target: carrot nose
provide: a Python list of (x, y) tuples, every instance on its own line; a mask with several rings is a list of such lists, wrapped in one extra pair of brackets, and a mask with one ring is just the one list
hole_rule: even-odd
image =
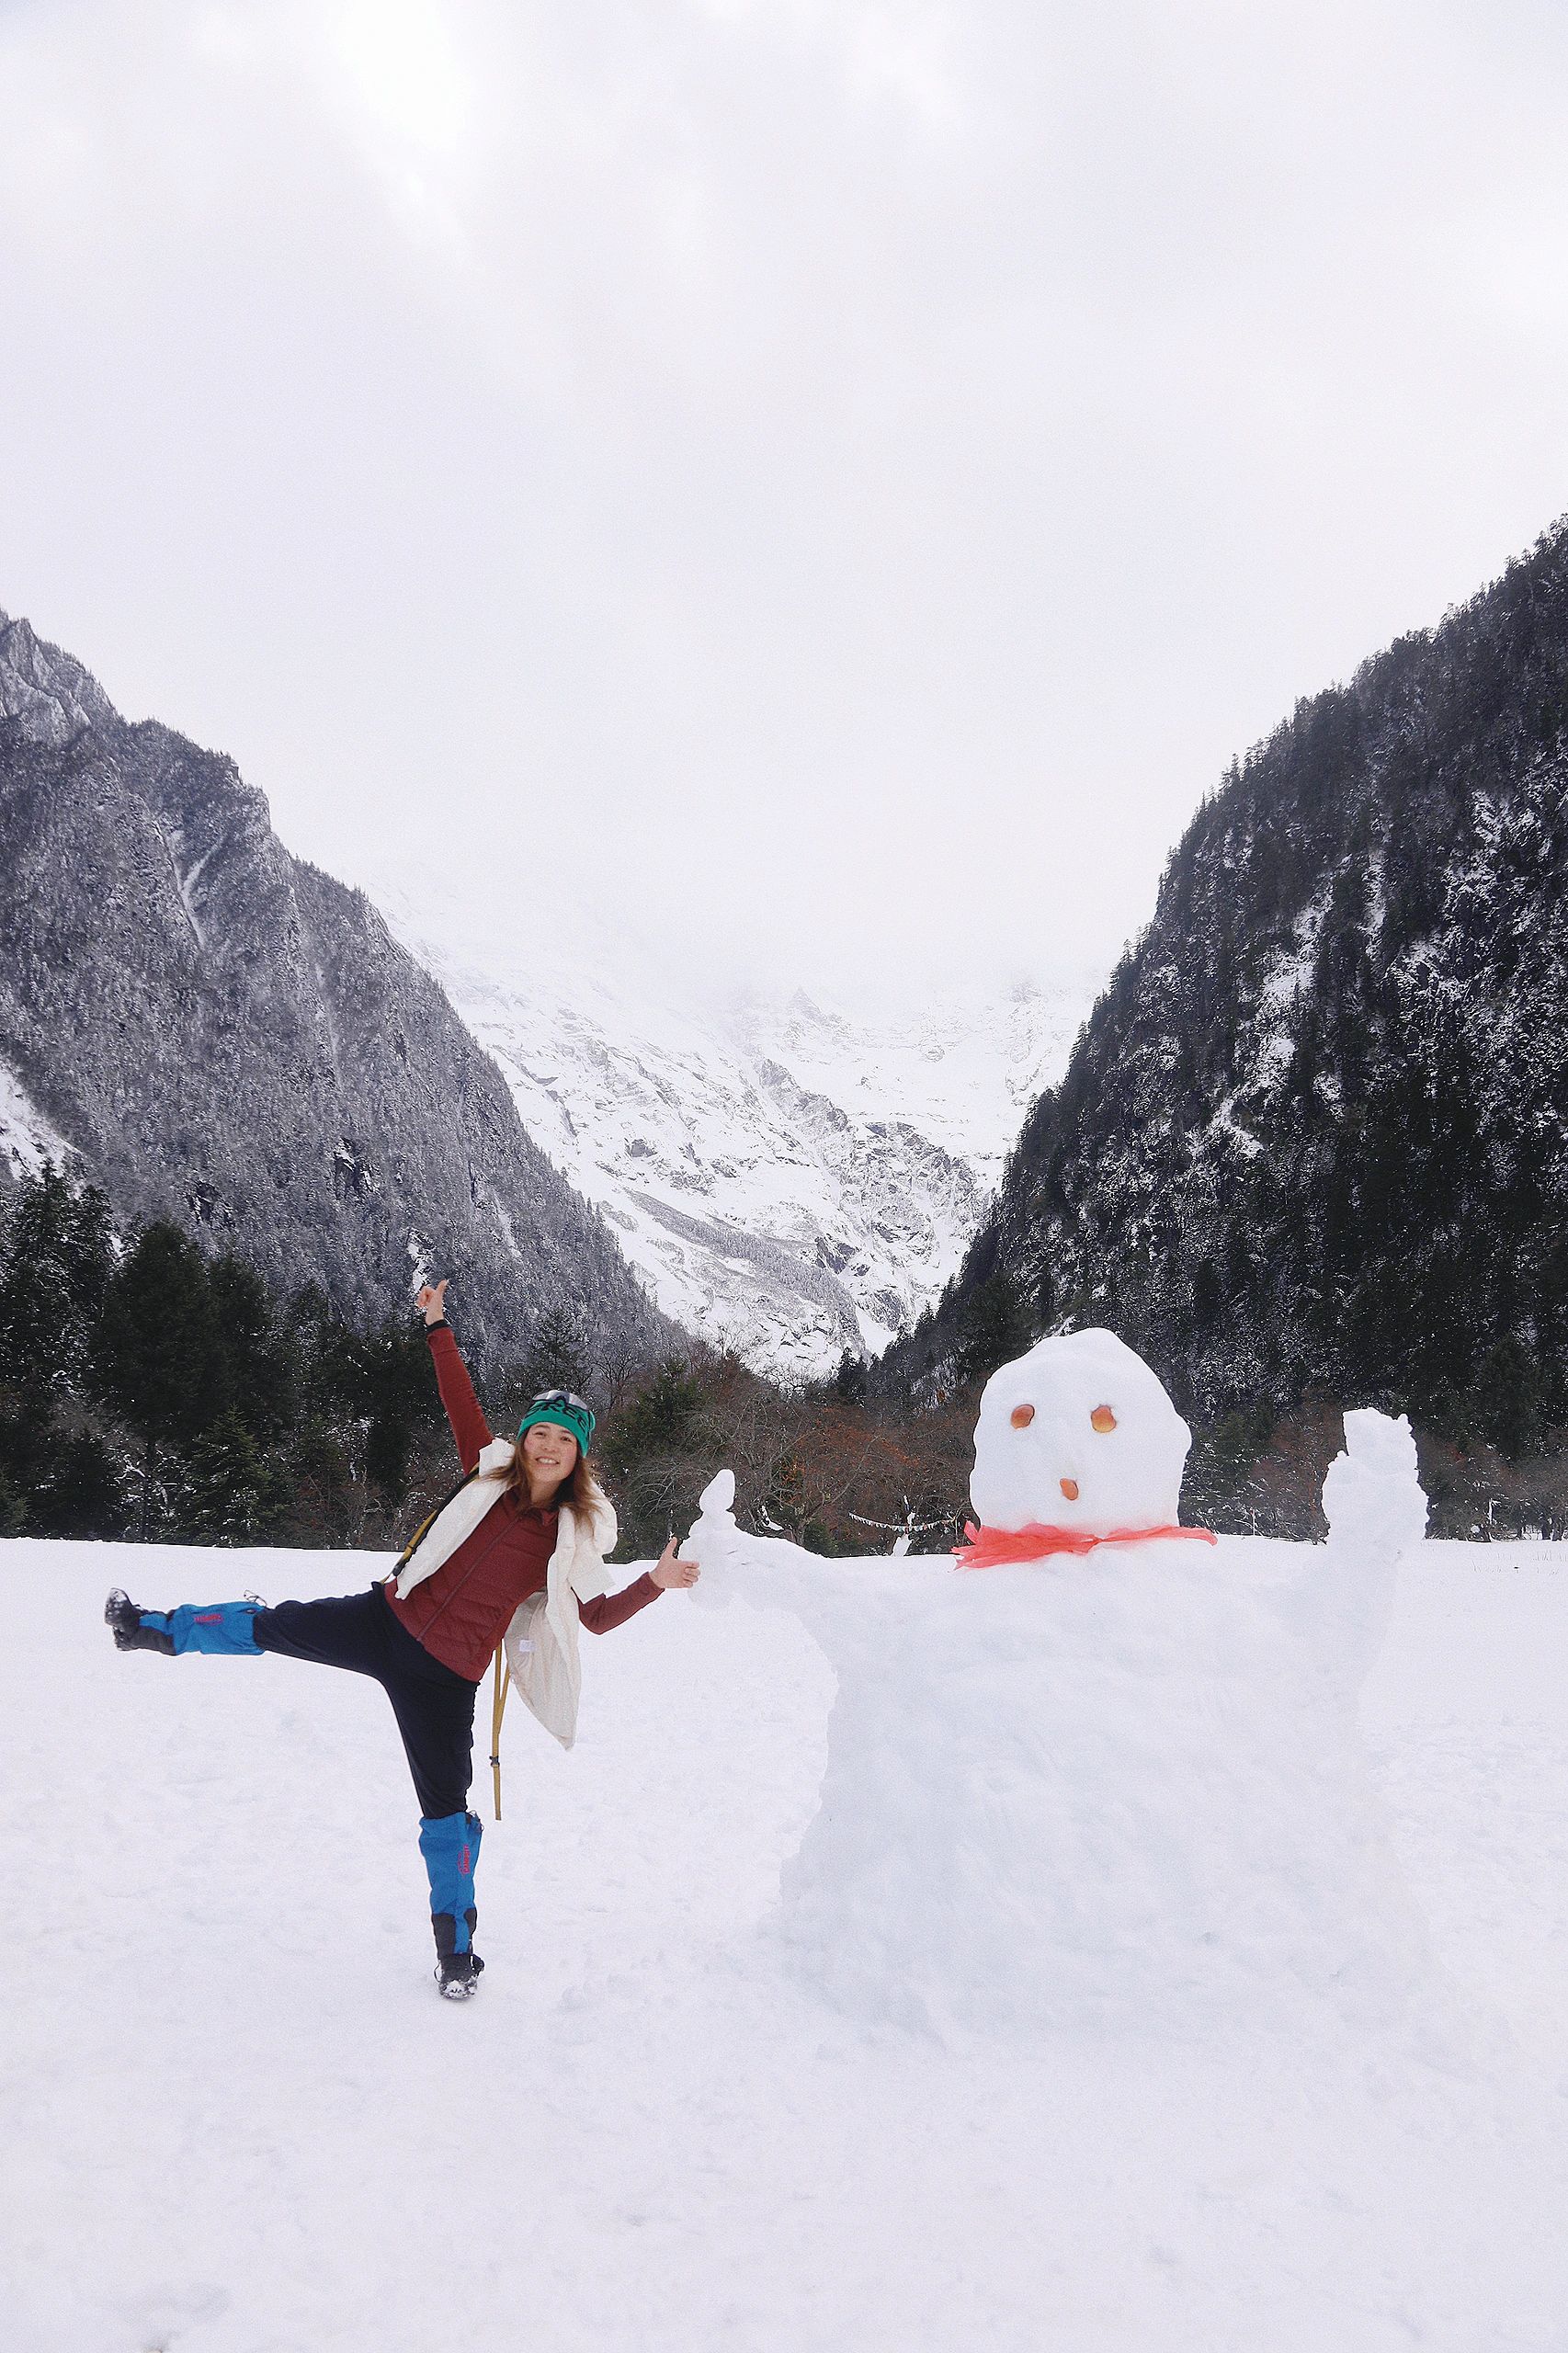
[(1070, 1478), (1063, 1478), (1059, 1482), (1062, 1494), (1069, 1502), (1077, 1500), (1079, 1495), (1079, 1487), (1077, 1482)]

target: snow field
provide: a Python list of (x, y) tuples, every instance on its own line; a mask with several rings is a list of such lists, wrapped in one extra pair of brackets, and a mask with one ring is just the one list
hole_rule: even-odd
[[(1388, 1802), (1383, 1919), (1416, 1918), (1421, 1998), (1392, 2008), (1323, 1995), (1264, 2018), (1148, 1999), (1147, 1915), (1129, 1921), (1121, 2001), (912, 2022), (878, 1996), (897, 1955), (835, 1975), (891, 1902), (921, 1927), (915, 1877), (903, 1876), (807, 1933), (827, 1883), (854, 1887), (824, 1815), (925, 1722), (937, 1790), (970, 1789), (987, 1753), (1024, 1778), (1099, 1757), (1112, 1818), (1151, 1784), (1121, 1710), (1093, 1749), (1094, 1693), (1136, 1674), (1149, 1745), (1184, 1704), (1160, 1695), (1202, 1664), (1203, 1807), (1257, 1820), (1244, 1783), (1280, 1685), (1250, 1694), (1259, 1610), (1324, 1554), (1230, 1547), (1241, 1625), (1222, 1679), (1200, 1651), (1222, 1620), (1209, 1592), (1117, 1589), (1098, 1686), (1088, 1671), (1096, 1619), (1079, 1591), (1077, 1651), (1041, 1677), (1028, 1583), (857, 1563), (838, 1673), (883, 1696), (823, 1788), (835, 1677), (800, 1616), (775, 1608), (697, 1609), (676, 1595), (585, 1651), (583, 1736), (572, 1756), (509, 1719), (503, 1824), (479, 1776), (482, 1995), (461, 2009), (437, 2001), (413, 1801), (388, 1710), (373, 1685), (288, 1662), (120, 1657), (100, 1620), (110, 1583), (149, 1602), (352, 1590), (376, 1565), (364, 1556), (199, 1553), (15, 1542), (0, 1548), (8, 1632), (0, 1700), (13, 1931), (5, 1949), (3, 2268), (12, 2338), (33, 2353), (249, 2353), (502, 2345), (734, 2353), (958, 2347), (1489, 2353), (1568, 2342), (1563, 2013), (1568, 1548), (1426, 1546), (1406, 1560), (1362, 1705), (1369, 1792)], [(1108, 1949), (1093, 1887), (1030, 1893), (1009, 1968), (987, 1917), (988, 1985), (1074, 1979), (1073, 1917)], [(949, 1608), (986, 1629), (930, 1716)], [(951, 1989), (963, 1944), (926, 1923), (925, 1987)], [(1247, 1841), (1210, 1818), (1223, 1885), (1245, 1893)], [(1315, 1860), (1288, 1907), (1292, 1938), (1321, 1886), (1332, 1927), (1337, 1881)], [(1034, 1795), (1023, 1811), (1070, 1835), (1082, 1793)], [(1016, 1857), (1022, 1783), (1001, 1791), (993, 1853)], [(979, 1801), (934, 1824), (937, 1861), (987, 1817)], [(1019, 1722), (1020, 1692), (1062, 1713), (1055, 1744)], [(915, 1790), (896, 1869), (908, 1875), (924, 1821)]]

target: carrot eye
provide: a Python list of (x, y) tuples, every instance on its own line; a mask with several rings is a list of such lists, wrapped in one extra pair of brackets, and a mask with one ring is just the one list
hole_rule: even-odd
[(1117, 1428), (1117, 1418), (1109, 1405), (1102, 1404), (1093, 1409), (1090, 1417), (1092, 1428), (1102, 1435)]
[(1031, 1404), (1024, 1403), (1019, 1404), (1013, 1409), (1010, 1417), (1012, 1427), (1020, 1429), (1029, 1427), (1035, 1416), (1035, 1408)]

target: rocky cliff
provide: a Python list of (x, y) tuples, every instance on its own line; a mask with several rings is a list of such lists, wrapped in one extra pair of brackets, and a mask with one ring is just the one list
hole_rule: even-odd
[(518, 1352), (541, 1313), (569, 1309), (604, 1343), (645, 1355), (673, 1337), (601, 1222), (523, 1131), (506, 1085), (432, 979), (395, 940), (369, 901), (290, 855), (272, 832), (266, 801), (226, 759), (155, 723), (126, 723), (81, 665), (0, 613), (0, 849), (7, 882), (0, 915), (0, 1120), (16, 1157), (67, 1148), (108, 1194), (119, 1221), (170, 1214), (238, 1249), (280, 1287), (315, 1280), (343, 1310), (361, 1317), (404, 1306), (425, 1268), (452, 1275), (464, 1334), (483, 1360)]

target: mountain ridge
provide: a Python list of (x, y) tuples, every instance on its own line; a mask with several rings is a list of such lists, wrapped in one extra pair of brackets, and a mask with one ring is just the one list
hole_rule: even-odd
[(1150, 1357), (1196, 1415), (1285, 1411), (1312, 1393), (1410, 1410), (1461, 1438), (1473, 1431), (1512, 1457), (1568, 1415), (1568, 525), (1561, 522), (1470, 603), (1363, 663), (1350, 682), (1309, 699), (1226, 775), (1171, 855), (1153, 917), (1093, 1010), (1064, 1076), (1030, 1111), (991, 1212), (942, 1304), (886, 1363), (888, 1381), (943, 1386), (1037, 1329), (1105, 1321)]
[(755, 986), (729, 999), (686, 996), (641, 969), (633, 984), (604, 942), (577, 941), (570, 991), (469, 903), (384, 880), (370, 887), (400, 938), (436, 977), (506, 1077), (525, 1126), (612, 1224), (667, 1313), (767, 1372), (801, 1380), (831, 1372), (843, 1356), (872, 1358), (914, 1320), (956, 1270), (1022, 1115), (1044, 1079), (1060, 1072), (1090, 994), (1083, 980), (936, 996), (902, 1012), (852, 1013), (798, 984), (777, 995)]
[(404, 1308), (425, 1267), (455, 1275), (464, 1299), (464, 1331), (480, 1360), (520, 1353), (540, 1318), (554, 1310), (577, 1317), (605, 1345), (646, 1358), (678, 1336), (646, 1297), (603, 1224), (526, 1134), (500, 1074), (366, 897), (288, 853), (272, 830), (267, 801), (226, 756), (202, 750), (159, 722), (125, 722), (82, 664), (0, 614), (0, 841), (12, 883), (0, 916), (0, 1052), (10, 1091), (104, 1188), (119, 1220), (172, 1215), (246, 1255), (270, 1280), (286, 1287), (315, 1279), (342, 1312), (370, 1317)]

